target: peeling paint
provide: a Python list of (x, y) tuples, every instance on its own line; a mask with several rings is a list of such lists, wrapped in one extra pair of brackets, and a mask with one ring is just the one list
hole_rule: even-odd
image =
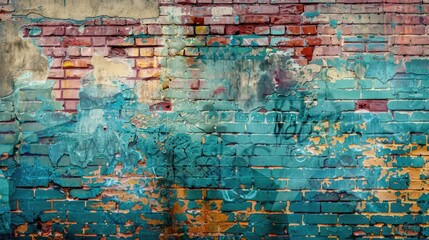
[[(34, 13), (47, 18), (83, 20), (87, 18), (102, 16), (118, 17), (139, 19), (142, 18), (154, 18), (159, 16), (158, 2), (150, 0), (143, 0), (139, 1), (133, 0), (95, 0), (86, 1), (74, 0), (69, 0), (65, 1), (61, 0), (14, 0), (13, 4), (16, 10), (15, 15), (27, 15), (31, 13)], [(71, 12), (70, 9), (76, 9)]]

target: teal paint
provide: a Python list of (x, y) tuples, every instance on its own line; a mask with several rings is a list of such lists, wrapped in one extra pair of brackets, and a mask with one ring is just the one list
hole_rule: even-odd
[[(286, 78), (288, 71), (281, 72), (294, 63), (287, 55), (276, 57), (266, 49), (232, 48), (202, 48), (198, 60), (204, 77), (212, 76), (210, 90), (226, 87), (229, 101), (212, 97), (194, 105), (188, 111), (161, 114), (143, 128), (131, 122), (135, 115), (152, 116), (149, 106), (138, 104), (133, 90), (119, 84), (112, 86), (89, 84), (82, 88), (79, 112), (76, 116), (54, 112), (60, 109), (57, 103), (42, 94), (15, 94), (9, 98), (15, 104), (1, 102), (4, 111), (20, 117), (20, 122), (1, 126), (9, 132), (16, 132), (19, 126), (23, 127), (22, 143), (19, 156), (20, 164), (5, 172), (5, 176), (13, 176), (12, 188), (18, 190), (16, 196), (25, 208), (38, 207), (27, 216), (14, 213), (11, 223), (35, 222), (35, 217), (40, 216), (45, 220), (50, 218), (38, 213), (52, 207), (44, 201), (28, 201), (29, 195), (21, 191), (29, 187), (48, 186), (52, 183), (71, 189), (70, 195), (82, 201), (100, 196), (105, 189), (119, 187), (121, 183), (113, 178), (123, 179), (127, 174), (136, 173), (142, 176), (154, 175), (158, 179), (153, 194), (161, 194), (151, 200), (165, 208), (165, 212), (153, 213), (148, 205), (140, 203), (141, 213), (125, 217), (110, 210), (102, 220), (99, 214), (82, 210), (86, 220), (123, 226), (127, 219), (132, 219), (141, 226), (152, 227), (154, 231), (142, 230), (139, 236), (157, 238), (168, 225), (192, 227), (185, 213), (167, 214), (174, 202), (181, 201), (174, 187), (208, 188), (206, 197), (196, 189), (185, 197), (223, 200), (221, 207), (211, 202), (208, 208), (226, 213), (245, 211), (252, 206), (249, 201), (257, 201), (256, 209), (278, 213), (288, 205), (293, 214), (252, 214), (242, 219), (252, 226), (263, 223), (274, 232), (284, 232), (286, 228), (291, 237), (303, 237), (307, 234), (345, 238), (352, 235), (351, 225), (368, 224), (368, 219), (357, 214), (357, 203), (366, 201), (365, 210), (371, 212), (387, 212), (390, 206), (366, 192), (358, 193), (350, 179), (356, 179), (356, 187), (364, 190), (379, 189), (408, 190), (411, 181), (408, 174), (396, 174), (397, 168), (422, 166), (422, 159), (396, 159), (397, 165), (383, 173), (386, 166), (364, 167), (365, 153), (374, 145), (378, 157), (393, 155), (408, 156), (412, 150), (401, 147), (391, 149), (384, 146), (386, 142), (422, 145), (425, 141), (421, 137), (411, 136), (409, 132), (424, 132), (427, 128), (404, 122), (392, 122), (391, 113), (361, 113), (353, 111), (354, 100), (366, 96), (401, 99), (394, 91), (405, 93), (423, 85), (398, 85), (398, 71), (401, 77), (425, 81), (426, 77), (417, 78), (413, 75), (427, 75), (426, 61), (406, 61), (404, 70), (399, 70), (400, 63), (370, 55), (327, 61), (327, 67), (340, 71), (344, 69), (360, 74), (354, 79), (341, 79), (332, 84), (327, 74), (316, 74), (314, 81), (322, 86), (323, 90), (309, 89), (312, 83), (300, 83), (291, 78), (286, 87), (272, 81), (276, 78)], [(249, 75), (257, 72), (256, 84), (258, 91), (253, 98), (240, 103), (236, 78), (218, 73), (237, 72)], [(401, 224), (419, 222), (411, 216), (395, 217), (373, 216), (371, 223)], [(89, 189), (78, 188), (80, 180), (63, 180), (93, 176), (96, 171), (112, 177), (111, 181), (101, 182), (89, 181), (85, 184)], [(151, 197), (140, 185), (156, 184), (143, 179), (124, 192), (140, 198)], [(306, 215), (323, 215), (330, 216), (323, 219), (328, 225), (335, 221), (331, 214), (338, 213), (338, 222), (344, 226), (315, 226)], [(374, 91), (352, 88), (359, 79), (371, 79), (381, 89), (393, 88), (395, 90)], [(131, 209), (136, 202), (122, 200), (119, 195), (103, 198), (104, 203), (112, 201), (118, 204), (118, 209)], [(43, 90), (51, 91), (52, 83), (29, 85), (17, 84), (16, 91)], [(3, 147), (12, 153), (19, 134), (1, 137)], [(181, 67), (187, 72), (183, 59), (177, 56), (167, 62), (173, 69), (170, 74), (183, 74), (173, 68)], [(227, 230), (237, 237), (251, 232), (250, 228), (235, 225)], [(408, 118), (415, 123), (427, 120), (427, 113), (415, 113)], [(57, 190), (36, 197), (61, 199), (65, 196)], [(413, 107), (426, 104), (408, 103), (396, 106), (404, 111), (414, 111)], [(230, 112), (236, 123), (218, 121), (222, 115)], [(425, 194), (416, 203), (426, 212)], [(408, 211), (408, 205), (400, 206), (395, 203), (394, 211)], [(66, 204), (61, 209), (81, 209), (79, 205)], [(73, 211), (67, 217), (80, 221), (80, 216)], [(318, 103), (308, 107), (305, 102), (308, 97)], [(257, 102), (256, 108), (247, 108), (246, 101)], [(377, 137), (387, 139), (373, 144), (367, 142)], [(32, 110), (42, 119), (38, 125), (32, 123), (39, 118), (31, 115)], [(84, 227), (82, 223), (67, 230), (72, 232)], [(24, 101), (34, 99), (43, 103), (32, 105)], [(324, 126), (325, 121), (339, 124), (339, 130), (332, 125)], [(210, 122), (205, 121), (200, 111), (205, 111)], [(198, 208), (202, 203), (192, 203), (189, 208)], [(152, 224), (149, 220), (161, 220), (162, 224)], [(334, 138), (347, 136), (342, 143)], [(267, 232), (260, 230), (256, 233), (264, 237)], [(317, 145), (313, 138), (323, 136)], [(111, 230), (101, 229), (91, 231), (98, 233)], [(318, 191), (321, 187), (331, 192), (325, 193)], [(382, 164), (388, 164), (393, 159), (386, 159)], [(320, 146), (325, 143), (329, 144), (324, 150)], [(114, 170), (120, 161), (122, 168)], [(404, 136), (392, 136), (402, 132)], [(308, 225), (302, 226), (302, 218)], [(25, 158), (34, 155), (41, 157)]]
[(342, 30), (338, 29), (337, 28), (337, 32), (336, 35), (338, 40), (340, 40), (342, 37), (342, 33), (343, 35)]
[(338, 21), (334, 19), (330, 19), (329, 22), (330, 26), (334, 28), (337, 28), (338, 25)]
[(307, 11), (309, 12), (304, 12), (304, 16), (311, 19), (311, 20), (315, 20), (313, 19), (321, 14), (317, 11)]

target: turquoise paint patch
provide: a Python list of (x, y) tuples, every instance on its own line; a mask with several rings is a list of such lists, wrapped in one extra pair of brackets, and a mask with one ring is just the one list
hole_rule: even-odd
[(308, 12), (304, 12), (304, 16), (311, 19), (312, 20), (314, 20), (314, 18), (320, 15), (319, 11), (310, 11)]
[(337, 28), (338, 24), (338, 21), (334, 19), (331, 19), (329, 22), (330, 26), (334, 28)]
[(31, 36), (38, 36), (42, 33), (42, 29), (38, 27), (34, 27), (30, 29), (29, 34)]
[(343, 34), (341, 30), (337, 29), (337, 31), (336, 35), (338, 40), (340, 40), (342, 38), (342, 34)]

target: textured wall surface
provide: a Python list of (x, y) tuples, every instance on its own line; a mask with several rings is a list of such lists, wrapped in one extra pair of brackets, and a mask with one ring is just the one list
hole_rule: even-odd
[[(119, 13), (83, 19), (57, 11), (57, 18), (23, 16), (10, 0), (0, 0), (1, 49), (0, 58), (0, 238), (37, 239), (376, 239), (384, 238), (411, 239), (429, 238), (429, 152), (428, 148), (429, 110), (429, 0), (160, 0), (151, 15), (117, 17)], [(130, 14), (140, 7), (129, 4)], [(84, 13), (89, 9), (69, 9)]]

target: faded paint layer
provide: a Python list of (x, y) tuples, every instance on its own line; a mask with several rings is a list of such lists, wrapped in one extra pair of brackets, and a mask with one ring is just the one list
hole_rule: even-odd
[(41, 56), (40, 50), (28, 39), (25, 40), (21, 38), (19, 33), (20, 27), (24, 25), (24, 22), (8, 21), (0, 22), (0, 69), (0, 96), (4, 96), (10, 94), (13, 89), (13, 85), (15, 81), (26, 80), (45, 80), (47, 76), (48, 64), (46, 57)]
[(16, 0), (12, 2), (16, 9), (15, 15), (26, 15), (32, 13), (34, 13), (47, 18), (64, 19), (83, 20), (86, 18), (101, 16), (118, 17), (139, 19), (142, 18), (154, 18), (159, 15), (158, 2), (153, 0), (88, 0), (84, 1), (80, 0), (69, 0), (65, 1), (61, 0)]

